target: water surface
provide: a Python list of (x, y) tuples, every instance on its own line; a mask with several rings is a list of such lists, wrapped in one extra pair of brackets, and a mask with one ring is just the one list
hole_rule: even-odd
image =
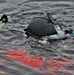
[[(69, 38), (65, 40), (61, 40), (55, 41), (50, 42), (49, 44), (44, 46), (42, 45), (37, 48), (32, 48), (28, 42), (26, 41), (29, 41), (34, 38), (32, 38), (26, 39), (22, 32), (29, 22), (31, 22), (32, 18), (39, 16), (45, 16), (46, 13), (51, 13), (54, 18), (55, 18), (66, 25), (68, 29), (69, 24), (70, 26), (71, 24), (73, 29), (74, 27), (74, 4), (73, 0), (56, 0), (52, 1), (48, 0), (11, 0), (0, 0), (0, 17), (3, 14), (7, 14), (9, 17), (9, 23), (4, 26), (8, 28), (0, 29), (0, 72), (4, 75), (37, 75), (74, 75), (74, 39), (74, 35), (69, 35)], [(26, 50), (28, 54), (32, 56), (37, 55), (37, 56), (42, 58), (45, 61), (44, 66), (43, 66), (40, 68), (32, 67), (22, 63), (10, 57), (6, 58), (8, 59), (5, 58), (6, 52), (8, 52), (10, 50), (21, 50)], [(65, 29), (66, 27), (61, 26)], [(34, 44), (33, 44), (31, 45), (38, 46)]]

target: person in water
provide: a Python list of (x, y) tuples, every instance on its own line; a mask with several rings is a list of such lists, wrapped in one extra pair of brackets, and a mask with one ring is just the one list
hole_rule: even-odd
[(6, 14), (3, 14), (1, 18), (0, 19), (0, 29), (4, 28), (4, 24), (8, 22), (8, 18)]
[(8, 18), (6, 14), (2, 14), (4, 15), (0, 18), (0, 21), (4, 22), (2, 23), (7, 23), (8, 22)]
[(55, 39), (61, 39), (65, 38), (67, 33), (71, 34), (72, 32), (73, 34), (73, 30), (72, 29), (63, 31), (62, 27), (61, 27), (60, 23), (53, 18), (50, 13), (47, 13), (47, 17), (46, 18), (44, 17), (40, 17), (34, 18), (32, 22), (30, 23), (26, 29), (24, 29), (25, 33), (27, 36), (28, 38), (30, 36), (36, 39), (42, 39), (44, 42), (44, 38), (47, 42), (47, 40), (52, 39), (52, 40)]

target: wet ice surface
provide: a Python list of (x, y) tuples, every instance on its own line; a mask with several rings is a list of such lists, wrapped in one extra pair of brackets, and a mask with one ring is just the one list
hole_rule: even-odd
[[(0, 0), (0, 15), (5, 14), (6, 14), (11, 17), (9, 18), (10, 22), (9, 23), (5, 25), (8, 29), (0, 29), (0, 72), (4, 74), (5, 75), (17, 75), (15, 74), (20, 75), (74, 75), (74, 61), (73, 63), (74, 57), (74, 35), (70, 35), (69, 38), (69, 39), (64, 40), (60, 40), (53, 42), (55, 41), (50, 42), (49, 44), (44, 46), (38, 45), (38, 49), (37, 47), (35, 48), (31, 48), (30, 44), (26, 42), (32, 39), (26, 39), (22, 32), (23, 30), (32, 19), (34, 17), (41, 16), (45, 16), (45, 13), (50, 12), (48, 13), (52, 13), (53, 16), (58, 20), (68, 26), (68, 25), (72, 25), (73, 27), (71, 28), (74, 28), (74, 2), (70, 1), (53, 1), (53, 2), (48, 0), (48, 1), (41, 0), (43, 1), (41, 2), (40, 0), (39, 2), (35, 0), (28, 0), (30, 1), (24, 0)], [(55, 59), (55, 56), (59, 57), (59, 60), (64, 57), (65, 58), (66, 58), (71, 61), (67, 63), (66, 67), (62, 66), (62, 67), (56, 70), (55, 69), (49, 69), (48, 72), (47, 72), (41, 68), (42, 69), (33, 68), (14, 60), (13, 60), (10, 56), (8, 60), (5, 58), (4, 57), (6, 51), (10, 50), (12, 49), (16, 49), (14, 50), (20, 49), (24, 49), (24, 50), (26, 49), (28, 53), (28, 54), (33, 55), (39, 55), (37, 56), (42, 57), (44, 58), (46, 62), (51, 59)], [(65, 29), (63, 26), (62, 27)], [(50, 66), (48, 67), (50, 68)], [(53, 66), (51, 67), (53, 68)], [(53, 51), (50, 51), (51, 50)]]

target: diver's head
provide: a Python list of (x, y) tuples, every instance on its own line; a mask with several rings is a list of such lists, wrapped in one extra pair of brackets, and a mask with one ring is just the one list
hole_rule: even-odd
[[(25, 33), (27, 36), (31, 36), (35, 38), (40, 38), (45, 36), (49, 36), (49, 38), (54, 38), (52, 39), (56, 38), (54, 39), (58, 38), (57, 39), (63, 36), (64, 34), (62, 31), (61, 27), (58, 25), (54, 23), (56, 23), (50, 14), (47, 14), (48, 17), (47, 18), (43, 17), (38, 17), (32, 20), (29, 24), (27, 28), (26, 30), (25, 28)], [(54, 35), (56, 36), (51, 36)]]
[(4, 15), (0, 18), (0, 21), (4, 22), (2, 23), (7, 23), (8, 22), (8, 18), (6, 14), (2, 14)]

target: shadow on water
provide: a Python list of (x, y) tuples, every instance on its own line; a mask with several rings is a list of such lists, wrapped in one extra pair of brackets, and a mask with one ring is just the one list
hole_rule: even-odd
[(0, 0), (0, 3), (5, 3), (7, 1), (5, 0)]

